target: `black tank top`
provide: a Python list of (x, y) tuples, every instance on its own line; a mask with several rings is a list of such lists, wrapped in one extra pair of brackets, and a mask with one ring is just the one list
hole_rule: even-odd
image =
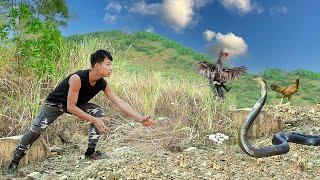
[(55, 89), (47, 96), (46, 101), (57, 104), (67, 105), (67, 99), (69, 87), (69, 85), (68, 81), (71, 75), (76, 74), (80, 77), (81, 81), (81, 87), (79, 91), (77, 105), (81, 105), (86, 103), (89, 101), (97, 94), (102, 90), (105, 90), (107, 83), (103, 78), (99, 79), (92, 88), (91, 84), (90, 86), (89, 77), (89, 70), (81, 70), (69, 75), (67, 78), (63, 79)]

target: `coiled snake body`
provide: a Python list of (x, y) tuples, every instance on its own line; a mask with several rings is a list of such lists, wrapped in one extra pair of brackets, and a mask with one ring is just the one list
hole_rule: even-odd
[(248, 137), (248, 131), (253, 122), (260, 112), (265, 103), (267, 96), (266, 86), (266, 82), (262, 78), (258, 77), (252, 78), (260, 83), (261, 93), (260, 97), (252, 109), (249, 113), (246, 119), (239, 130), (238, 137), (240, 146), (243, 151), (250, 156), (258, 158), (284, 154), (288, 152), (290, 149), (288, 142), (294, 142), (292, 143), (302, 144), (310, 146), (320, 146), (320, 136), (305, 135), (295, 132), (279, 132), (274, 135), (272, 141), (273, 145), (264, 147), (258, 147), (260, 148), (255, 147), (249, 142)]

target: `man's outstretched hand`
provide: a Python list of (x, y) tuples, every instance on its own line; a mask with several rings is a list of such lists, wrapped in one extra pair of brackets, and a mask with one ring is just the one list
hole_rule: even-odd
[(93, 121), (94, 126), (98, 129), (101, 134), (106, 134), (110, 131), (109, 130), (105, 125), (103, 119), (104, 118), (95, 118), (94, 123)]
[(150, 128), (154, 127), (155, 123), (154, 122), (151, 118), (150, 116), (148, 116), (144, 117), (144, 118), (141, 122), (144, 126), (148, 127), (152, 127)]

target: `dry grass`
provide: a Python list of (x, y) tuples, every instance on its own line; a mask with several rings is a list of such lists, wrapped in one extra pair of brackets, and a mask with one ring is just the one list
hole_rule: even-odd
[[(18, 76), (15, 71), (15, 67), (7, 66), (1, 68), (0, 95), (0, 102), (1, 106), (0, 111), (1, 136), (21, 134), (35, 116), (39, 109), (43, 100), (50, 90), (52, 90), (63, 77), (79, 69), (89, 68), (89, 55), (97, 49), (104, 48), (110, 50), (114, 57), (114, 71), (112, 75), (108, 80), (108, 84), (116, 93), (136, 110), (141, 113), (151, 115), (155, 118), (158, 124), (158, 128), (146, 136), (141, 135), (140, 139), (151, 140), (157, 140), (177, 144), (198, 143), (205, 144), (206, 135), (218, 131), (230, 134), (235, 133), (234, 124), (228, 119), (228, 111), (236, 106), (232, 97), (226, 101), (222, 102), (213, 98), (209, 86), (203, 86), (204, 81), (191, 83), (185, 79), (166, 79), (161, 72), (153, 72), (131, 74), (125, 69), (133, 56), (130, 47), (124, 52), (117, 51), (117, 44), (107, 43), (98, 39), (92, 38), (86, 39), (81, 44), (67, 44), (61, 51), (61, 61), (57, 66), (61, 67), (61, 71), (52, 78), (35, 79), (31, 72), (28, 71), (28, 76)], [(62, 120), (55, 124), (46, 135), (51, 137), (55, 133), (67, 130), (62, 124), (67, 123), (67, 128), (74, 128), (84, 134), (86, 127), (82, 127), (82, 123), (74, 123), (77, 118), (70, 119), (70, 117), (63, 116)], [(127, 118), (118, 109), (101, 95), (99, 95), (92, 101), (105, 108), (109, 119), (118, 119), (122, 117)], [(135, 137), (140, 137), (139, 132), (144, 133), (144, 130), (139, 130)], [(8, 55), (2, 56), (6, 59), (13, 58)]]

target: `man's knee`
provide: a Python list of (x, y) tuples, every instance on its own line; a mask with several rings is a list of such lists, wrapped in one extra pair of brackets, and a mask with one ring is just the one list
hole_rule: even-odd
[(44, 132), (46, 128), (46, 127), (35, 125), (32, 124), (29, 129), (29, 131), (30, 131), (36, 134), (40, 134)]
[(45, 131), (45, 130), (49, 125), (48, 119), (45, 117), (43, 118), (38, 118), (33, 121), (30, 127), (30, 131), (32, 131), (32, 132), (40, 134)]
[(104, 109), (103, 111), (101, 107), (96, 107), (94, 108), (89, 108), (87, 109), (87, 113), (95, 117), (105, 117), (105, 114)]

